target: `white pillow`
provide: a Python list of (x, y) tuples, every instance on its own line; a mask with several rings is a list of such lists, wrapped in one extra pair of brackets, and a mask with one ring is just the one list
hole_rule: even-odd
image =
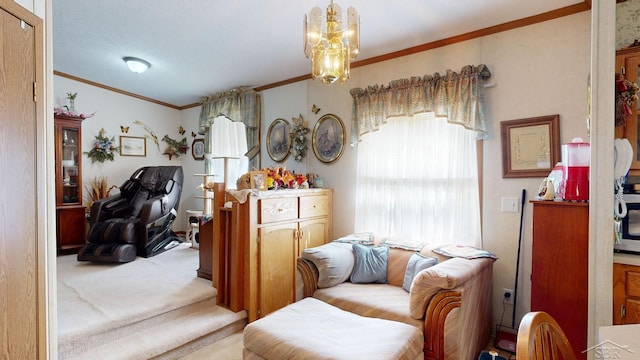
[(352, 245), (348, 243), (332, 242), (319, 246), (305, 249), (302, 253), (301, 257), (306, 260), (311, 261), (317, 268), (319, 272), (319, 276), (317, 284), (318, 288), (326, 288), (335, 286), (349, 279), (354, 267), (354, 258)]
[(369, 232), (364, 232), (360, 233), (355, 233), (344, 236), (333, 241), (338, 242), (349, 243), (353, 244), (372, 245), (374, 244), (374, 237), (373, 233)]

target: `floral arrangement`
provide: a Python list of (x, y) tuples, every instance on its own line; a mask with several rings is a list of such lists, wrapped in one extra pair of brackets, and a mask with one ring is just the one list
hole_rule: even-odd
[(66, 97), (69, 101), (69, 106), (58, 107), (54, 107), (54, 115), (74, 116), (78, 116), (84, 119), (92, 117), (96, 113), (88, 114), (90, 115), (82, 114), (76, 114), (74, 103), (77, 96), (77, 92), (75, 93), (66, 93)]
[(261, 171), (267, 171), (267, 187), (269, 190), (280, 189), (289, 189), (308, 188), (308, 184), (306, 175), (302, 174), (296, 174), (287, 170), (283, 167), (275, 167), (273, 168), (266, 168)]
[(77, 116), (82, 118), (85, 119), (89, 118), (95, 115), (95, 112), (91, 114), (84, 114), (82, 113), (78, 114), (74, 111), (72, 111), (66, 106), (62, 107), (55, 107), (54, 110), (54, 114), (56, 115), (73, 116)]
[(620, 79), (616, 81), (616, 93), (615, 116), (615, 126), (622, 126), (626, 124), (626, 117), (632, 114), (632, 108), (633, 102), (638, 100), (638, 91), (640, 90), (639, 85), (625, 79)]
[(188, 149), (186, 136), (180, 141), (170, 138), (167, 134), (161, 139), (168, 144), (168, 146), (164, 153), (174, 155), (178, 157), (182, 154), (186, 154), (186, 150)]
[(290, 150), (290, 152), (293, 156), (296, 161), (301, 162), (305, 155), (308, 148), (307, 143), (307, 133), (309, 132), (309, 128), (307, 126), (307, 122), (303, 120), (301, 113), (299, 118), (293, 118), (294, 126), (290, 129), (290, 134), (294, 142)]
[(85, 185), (85, 188), (88, 200), (85, 203), (86, 212), (89, 213), (93, 204), (96, 200), (99, 200), (110, 196), (111, 190), (115, 188), (120, 188), (116, 185), (108, 186), (107, 178), (104, 176), (99, 177), (101, 178), (95, 177), (89, 184), (89, 186)]
[(91, 159), (92, 163), (98, 162), (102, 163), (106, 161), (114, 161), (115, 156), (119, 148), (114, 145), (115, 137), (109, 138), (106, 136), (106, 132), (103, 127), (97, 136), (95, 136), (95, 140), (93, 148), (89, 151), (84, 153)]

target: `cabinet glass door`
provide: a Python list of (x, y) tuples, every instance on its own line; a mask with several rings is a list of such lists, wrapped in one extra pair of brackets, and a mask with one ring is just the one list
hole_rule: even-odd
[(75, 203), (80, 203), (79, 192), (81, 184), (78, 175), (78, 164), (79, 158), (78, 137), (79, 133), (77, 128), (70, 128), (62, 127), (61, 146), (62, 150), (61, 153), (62, 157), (61, 159), (62, 189), (62, 202), (66, 204)]

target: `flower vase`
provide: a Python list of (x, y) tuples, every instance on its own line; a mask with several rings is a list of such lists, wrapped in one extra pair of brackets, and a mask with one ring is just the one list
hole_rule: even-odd
[(69, 111), (73, 114), (75, 115), (76, 114), (75, 107), (75, 99), (71, 98), (69, 100)]

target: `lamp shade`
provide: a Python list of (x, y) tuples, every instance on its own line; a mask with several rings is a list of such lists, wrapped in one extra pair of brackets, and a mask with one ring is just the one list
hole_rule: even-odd
[(243, 157), (247, 151), (246, 131), (245, 126), (242, 122), (235, 122), (225, 116), (220, 115), (213, 119), (209, 132), (209, 149), (205, 149), (205, 156), (213, 159), (218, 158), (228, 158), (235, 159)]

